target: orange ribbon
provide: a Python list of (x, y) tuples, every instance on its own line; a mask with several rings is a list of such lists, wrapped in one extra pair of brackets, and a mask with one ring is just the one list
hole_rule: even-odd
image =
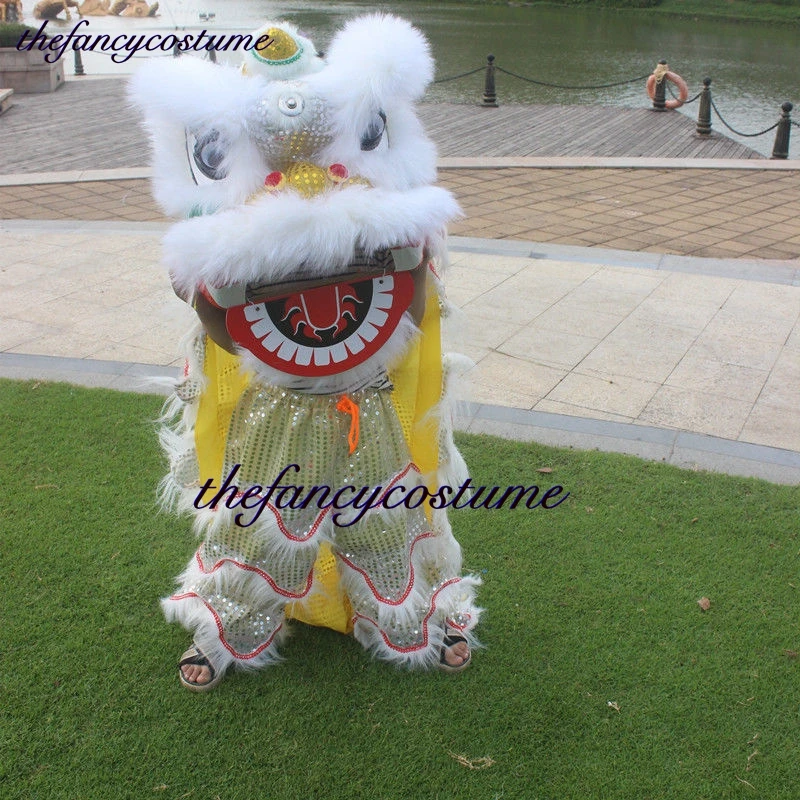
[(352, 454), (357, 446), (359, 438), (359, 406), (350, 398), (344, 394), (339, 400), (336, 406), (337, 410), (351, 416), (350, 428), (348, 434), (349, 453)]

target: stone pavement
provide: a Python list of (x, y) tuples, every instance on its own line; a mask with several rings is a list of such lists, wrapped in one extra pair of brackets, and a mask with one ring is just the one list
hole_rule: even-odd
[[(451, 226), (451, 234), (496, 239), (509, 239), (716, 258), (745, 257), (779, 260), (800, 258), (800, 170), (796, 162), (746, 161), (733, 163), (737, 168), (708, 168), (705, 161), (650, 160), (654, 168), (640, 168), (642, 159), (615, 160), (632, 166), (607, 167), (608, 159), (445, 159), (439, 181), (456, 194), (467, 216)], [(0, 219), (166, 221), (152, 200), (147, 177), (126, 178), (121, 176), (147, 176), (147, 169), (106, 170), (0, 176)], [(495, 163), (529, 165), (497, 167)], [(575, 163), (580, 167), (558, 166)]]
[[(478, 364), (471, 374), (474, 403), (465, 409), (463, 427), (557, 444), (618, 450), (677, 463), (796, 483), (800, 477), (800, 163), (738, 162), (732, 164), (656, 163), (646, 170), (627, 163), (581, 162), (580, 168), (562, 160), (450, 160), (443, 164), (442, 182), (455, 192), (468, 216), (454, 226), (448, 291), (465, 318), (453, 342)], [(60, 379), (124, 389), (142, 388), (147, 374), (173, 375), (179, 366), (176, 344), (192, 318), (191, 311), (173, 296), (159, 263), (159, 240), (167, 224), (150, 200), (144, 169), (0, 177), (0, 288), (5, 306), (0, 337), (0, 375)]]
[[(800, 480), (800, 253), (800, 229), (763, 188), (777, 180), (785, 197), (800, 177), (797, 171), (664, 171), (664, 179), (687, 187), (682, 207), (686, 221), (703, 217), (692, 210), (708, 195), (718, 196), (726, 174), (736, 203), (721, 204), (717, 213), (736, 214), (740, 222), (705, 223), (709, 232), (722, 227), (724, 241), (673, 240), (708, 257), (669, 255), (680, 246), (657, 248), (639, 229), (640, 251), (584, 246), (591, 231), (610, 227), (593, 224), (591, 217), (625, 211), (615, 229), (652, 201), (652, 190), (640, 188), (645, 170), (545, 170), (448, 170), (445, 177), (465, 206), (482, 207), (484, 215), (468, 218), (452, 241), (449, 295), (465, 316), (456, 346), (478, 363), (472, 379), (474, 405), (467, 410), (464, 427), (554, 443), (603, 447), (671, 461), (789, 481)], [(0, 278), (5, 310), (0, 337), (0, 373), (17, 377), (53, 377), (121, 388), (144, 385), (145, 374), (169, 374), (179, 366), (176, 344), (193, 315), (173, 294), (159, 264), (159, 239), (167, 224), (153, 207), (142, 179), (8, 186), (0, 188)], [(552, 215), (553, 223), (528, 232), (512, 230), (513, 210)], [(751, 235), (748, 258), (730, 259), (731, 244)], [(717, 189), (696, 182), (693, 196), (689, 184), (705, 173)], [(540, 191), (546, 179), (559, 189), (544, 199)], [(757, 258), (762, 250), (793, 257), (777, 260)], [(519, 240), (519, 235), (552, 238), (553, 242)], [(503, 212), (509, 215), (509, 229), (501, 240)], [(584, 216), (561, 214), (568, 208), (584, 210)]]

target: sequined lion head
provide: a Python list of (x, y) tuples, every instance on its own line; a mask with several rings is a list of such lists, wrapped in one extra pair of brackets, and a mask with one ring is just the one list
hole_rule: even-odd
[[(281, 69), (235, 69), (188, 57), (146, 64), (133, 78), (131, 96), (143, 110), (154, 145), (154, 195), (167, 213), (186, 220), (176, 225), (165, 240), (165, 259), (178, 283), (190, 288), (200, 280), (221, 283), (287, 275), (310, 264), (323, 275), (351, 259), (356, 247), (369, 250), (431, 240), (459, 211), (448, 192), (434, 186), (436, 154), (416, 115), (414, 103), (421, 98), (434, 72), (427, 39), (406, 21), (392, 16), (376, 14), (351, 20), (332, 40), (324, 63), (314, 55), (297, 59), (285, 36), (280, 36), (281, 52), (273, 54)], [(291, 38), (300, 36), (291, 25), (278, 26)], [(260, 51), (261, 62), (270, 58), (269, 44)], [(303, 39), (304, 53), (314, 48)]]

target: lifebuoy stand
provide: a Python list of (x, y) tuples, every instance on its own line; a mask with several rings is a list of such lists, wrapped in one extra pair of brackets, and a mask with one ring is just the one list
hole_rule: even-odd
[[(646, 89), (649, 97), (653, 103), (653, 109), (659, 111), (676, 109), (682, 106), (688, 98), (688, 87), (686, 83), (679, 75), (670, 71), (666, 62), (662, 61), (657, 66), (653, 73), (647, 78)], [(678, 97), (666, 101), (666, 86), (665, 81), (669, 81), (677, 87)]]

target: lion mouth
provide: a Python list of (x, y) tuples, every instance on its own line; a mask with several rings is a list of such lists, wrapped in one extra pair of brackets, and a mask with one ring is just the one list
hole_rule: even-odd
[(294, 293), (284, 297), (227, 309), (226, 324), (233, 338), (268, 366), (293, 375), (312, 377), (332, 375), (359, 365), (378, 352), (396, 329), (413, 296), (413, 280), (407, 272), (355, 281), (337, 283)]

